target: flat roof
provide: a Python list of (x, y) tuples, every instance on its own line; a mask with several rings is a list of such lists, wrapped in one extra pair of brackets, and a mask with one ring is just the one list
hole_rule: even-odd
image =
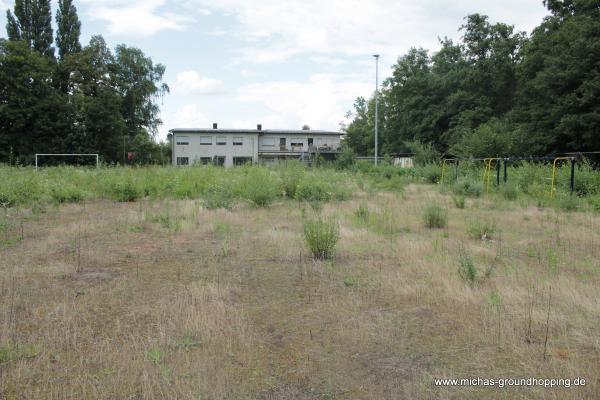
[(168, 131), (172, 133), (200, 133), (209, 134), (207, 133), (216, 134), (285, 134), (308, 135), (333, 135), (340, 136), (345, 134), (341, 132), (319, 130), (287, 130), (265, 129), (261, 130), (255, 129), (228, 129), (198, 128), (175, 128)]

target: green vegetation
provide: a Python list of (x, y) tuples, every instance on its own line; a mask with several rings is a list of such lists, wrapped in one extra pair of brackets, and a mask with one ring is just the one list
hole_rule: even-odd
[(426, 227), (431, 228), (446, 228), (448, 221), (448, 214), (446, 210), (437, 204), (432, 203), (427, 206), (424, 212), (423, 217), (423, 221)]
[(304, 238), (314, 258), (322, 260), (332, 259), (335, 254), (335, 248), (340, 237), (338, 221), (333, 218), (323, 218), (320, 216), (304, 219), (303, 226)]
[[(431, 52), (422, 48), (413, 48), (399, 57), (392, 74), (380, 93), (380, 149), (389, 154), (409, 152), (415, 154), (415, 162), (419, 165), (440, 161), (439, 153), (465, 158), (474, 157), (497, 157), (521, 155), (541, 155), (599, 150), (600, 146), (600, 118), (600, 91), (595, 89), (600, 85), (600, 50), (596, 44), (600, 37), (600, 11), (597, 1), (584, 0), (564, 1), (543, 1), (550, 13), (529, 36), (506, 23), (491, 21), (486, 15), (472, 14), (465, 17), (460, 40), (442, 39), (439, 51)], [(373, 154), (374, 98), (367, 99), (360, 97), (355, 103), (345, 142), (358, 155)], [(439, 32), (439, 37), (444, 37), (452, 32)]]
[(497, 230), (496, 225), (493, 221), (485, 220), (483, 221), (478, 219), (471, 222), (466, 230), (471, 238), (479, 240), (487, 240), (492, 239)]

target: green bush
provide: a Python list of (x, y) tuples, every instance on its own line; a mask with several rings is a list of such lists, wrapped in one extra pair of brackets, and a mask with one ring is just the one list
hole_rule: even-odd
[(507, 200), (516, 200), (518, 196), (518, 191), (515, 185), (506, 185), (502, 188), (501, 192), (503, 197)]
[(423, 220), (426, 227), (431, 228), (443, 228), (447, 226), (448, 220), (448, 216), (447, 211), (440, 206), (436, 204), (431, 204), (427, 206), (423, 215)]
[(60, 184), (52, 188), (50, 193), (52, 201), (57, 204), (68, 203), (77, 203), (83, 201), (85, 198), (85, 192), (72, 185), (68, 184)]
[(464, 281), (470, 285), (475, 285), (477, 278), (477, 270), (471, 258), (468, 254), (464, 253), (460, 255), (458, 272), (463, 281)]
[(359, 207), (355, 212), (354, 214), (357, 219), (363, 223), (368, 223), (370, 215), (370, 211), (367, 204), (363, 203)]
[(457, 195), (459, 196), (452, 196), (452, 199), (456, 207), (460, 209), (464, 209), (465, 207), (465, 197), (461, 195)]
[(120, 202), (133, 202), (142, 197), (142, 192), (138, 186), (134, 183), (132, 179), (119, 179), (114, 181), (110, 185), (110, 194), (113, 199)]
[(483, 191), (483, 186), (481, 183), (472, 181), (467, 179), (461, 179), (453, 185), (452, 189), (455, 194), (466, 196), (475, 197), (480, 197)]
[(304, 239), (315, 259), (330, 259), (334, 257), (335, 253), (335, 248), (340, 237), (339, 232), (339, 224), (334, 218), (325, 219), (317, 217), (318, 218), (305, 219), (303, 225)]
[(247, 200), (257, 207), (265, 207), (273, 203), (281, 193), (280, 181), (276, 175), (267, 169), (260, 167), (250, 167), (246, 169), (246, 175), (241, 179), (240, 186), (240, 193), (242, 198)]
[(556, 201), (559, 208), (566, 211), (574, 211), (578, 210), (579, 206), (579, 198), (575, 195), (564, 194), (559, 196)]
[(436, 164), (427, 164), (420, 168), (420, 174), (423, 178), (426, 183), (435, 184), (439, 183), (441, 178), (441, 167)]
[(287, 198), (294, 198), (296, 194), (297, 188), (299, 184), (302, 180), (305, 174), (305, 167), (298, 162), (289, 162), (285, 167), (281, 169), (280, 174), (283, 190)]
[(320, 177), (314, 174), (311, 174), (304, 177), (298, 185), (296, 191), (295, 198), (300, 201), (314, 202), (313, 201), (325, 202), (333, 200), (346, 200), (351, 197), (350, 188), (341, 184), (336, 183), (336, 179), (340, 178), (332, 176), (328, 181), (324, 177)]
[(214, 183), (209, 185), (205, 192), (203, 196), (203, 206), (207, 209), (216, 209), (220, 208), (227, 209), (231, 209), (234, 201), (234, 195), (231, 189), (224, 183)]
[(475, 220), (470, 223), (467, 229), (468, 235), (474, 239), (482, 240), (491, 239), (496, 231), (496, 224), (491, 221), (485, 221)]

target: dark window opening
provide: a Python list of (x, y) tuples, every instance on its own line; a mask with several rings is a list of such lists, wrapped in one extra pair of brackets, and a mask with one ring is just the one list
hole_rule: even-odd
[(252, 157), (233, 157), (233, 163), (235, 166), (239, 166), (247, 164), (252, 164)]
[(189, 165), (189, 157), (177, 157), (176, 161), (178, 166), (185, 166)]
[(216, 166), (223, 167), (225, 164), (225, 156), (215, 156), (213, 162), (214, 165)]

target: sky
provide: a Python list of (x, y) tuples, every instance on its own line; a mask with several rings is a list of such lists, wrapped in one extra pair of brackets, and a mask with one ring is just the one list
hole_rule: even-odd
[[(541, 0), (476, 1), (472, 0), (214, 0), (74, 0), (82, 25), (82, 44), (87, 44), (92, 35), (101, 34), (112, 48), (122, 43), (142, 49), (153, 61), (167, 66), (164, 78), (172, 92), (160, 100), (162, 121), (157, 138), (162, 140), (172, 128), (206, 128), (217, 122), (220, 128), (255, 128), (260, 122), (264, 129), (299, 129), (305, 124), (314, 129), (337, 130), (358, 96), (368, 97), (375, 91), (375, 62), (372, 54), (380, 54), (379, 69), (380, 81), (390, 76), (395, 61), (412, 47), (423, 47), (435, 52), (439, 47), (439, 38), (461, 39), (459, 28), (467, 15), (478, 12), (489, 16), (491, 22), (502, 22), (514, 25), (516, 30), (530, 33), (548, 13)], [(13, 6), (13, 0), (0, 0), (2, 15)], [(0, 18), (0, 36), (6, 37), (5, 18)], [(52, 1), (54, 12), (58, 2)]]

